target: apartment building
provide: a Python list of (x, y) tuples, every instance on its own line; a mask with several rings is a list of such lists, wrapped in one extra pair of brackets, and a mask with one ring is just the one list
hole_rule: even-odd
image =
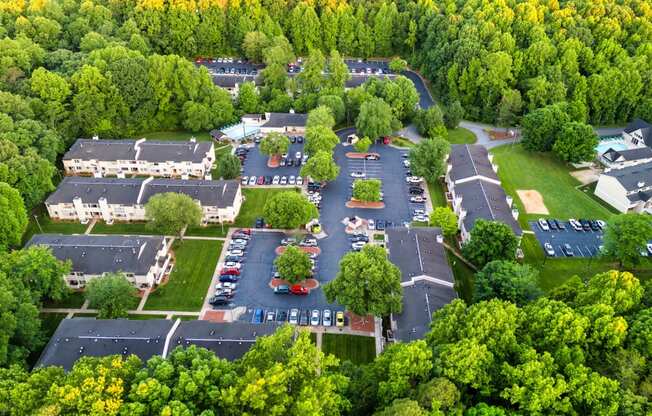
[(594, 194), (622, 213), (632, 212), (652, 214), (652, 161), (618, 169), (607, 169), (600, 176), (594, 192)]

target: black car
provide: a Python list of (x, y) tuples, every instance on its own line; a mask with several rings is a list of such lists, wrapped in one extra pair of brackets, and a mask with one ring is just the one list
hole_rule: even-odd
[(409, 194), (414, 195), (423, 195), (425, 191), (421, 188), (415, 187), (410, 187), (409, 190)]
[(381, 231), (385, 229), (385, 224), (384, 220), (376, 220), (375, 225), (375, 229)]
[(296, 143), (296, 138), (295, 136), (291, 136), (289, 139), (291, 143)]
[(369, 242), (369, 238), (367, 236), (363, 235), (358, 235), (350, 238), (350, 241), (353, 242)]
[(559, 230), (565, 230), (566, 228), (563, 222), (556, 220), (552, 220), (556, 223), (555, 224)]
[(310, 310), (302, 310), (301, 313), (299, 320), (299, 325), (306, 326), (307, 326), (309, 322)]
[(589, 223), (590, 223), (590, 227), (593, 231), (597, 231), (601, 230), (601, 228), (596, 220), (590, 220)]
[(267, 185), (273, 184), (272, 183), (272, 177), (270, 176), (265, 176), (264, 180), (264, 184)]
[(565, 256), (569, 257), (573, 257), (574, 255), (574, 253), (571, 246), (569, 244), (565, 244), (562, 246), (562, 250)]
[(238, 256), (228, 255), (230, 256), (226, 256), (224, 260), (226, 262), (233, 262), (240, 263), (244, 262), (244, 260), (242, 256)]
[(209, 299), (209, 303), (214, 306), (221, 305), (226, 305), (230, 302), (228, 297), (223, 295), (215, 295)]
[(294, 159), (290, 158), (288, 158), (286, 164), (286, 166), (294, 166)]
[(304, 141), (304, 137), (302, 136), (298, 136), (297, 139), (297, 143), (303, 143)]
[(264, 226), (264, 219), (259, 217), (260, 218), (256, 218), (255, 223), (255, 228), (263, 228)]
[(591, 230), (591, 226), (589, 221), (584, 219), (579, 219), (580, 223), (584, 231), (589, 231)]
[(548, 219), (547, 222), (549, 226), (550, 230), (557, 230), (557, 227), (555, 221), (551, 219)]
[(276, 321), (279, 322), (283, 322), (287, 321), (288, 314), (287, 311), (283, 310), (282, 310), (278, 312)]

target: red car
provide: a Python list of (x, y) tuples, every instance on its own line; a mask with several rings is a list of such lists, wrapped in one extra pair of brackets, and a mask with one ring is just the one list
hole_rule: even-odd
[(257, 181), (257, 185), (263, 185), (264, 183), (264, 176), (259, 176), (261, 177), (258, 177)]
[(238, 229), (233, 233), (240, 233), (244, 234), (251, 235), (251, 229)]
[(307, 295), (309, 294), (309, 290), (306, 288), (298, 284), (297, 284), (290, 286), (290, 291), (292, 294), (299, 295)]
[(223, 275), (234, 275), (239, 276), (240, 274), (240, 270), (236, 268), (225, 268), (221, 270), (220, 274)]

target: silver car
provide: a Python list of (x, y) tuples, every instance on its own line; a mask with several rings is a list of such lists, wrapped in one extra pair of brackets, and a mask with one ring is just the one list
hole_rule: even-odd
[(251, 176), (249, 179), (248, 185), (256, 185), (257, 178), (255, 177), (257, 176)]
[(332, 326), (332, 313), (330, 309), (326, 309), (323, 311), (322, 318), (322, 322), (323, 326)]
[(311, 311), (310, 324), (312, 326), (316, 326), (320, 325), (320, 311), (317, 309), (315, 309)]
[(299, 310), (296, 308), (292, 308), (289, 315), (288, 322), (291, 324), (297, 325), (298, 324), (299, 316)]

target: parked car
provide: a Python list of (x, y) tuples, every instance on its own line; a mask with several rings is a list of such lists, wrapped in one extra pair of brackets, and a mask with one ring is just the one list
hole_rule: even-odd
[(350, 173), (352, 174), (349, 175), (354, 178), (366, 178), (366, 173), (358, 171)]
[(377, 161), (375, 160), (380, 160), (380, 155), (376, 154), (367, 154), (365, 157), (366, 160), (372, 160)]
[(355, 234), (349, 237), (352, 242), (362, 241), (365, 242), (369, 242), (369, 238), (367, 235), (363, 234)]
[(588, 220), (584, 219), (580, 219), (579, 222), (582, 227), (584, 231), (590, 231), (591, 229), (590, 223)]
[(290, 289), (288, 285), (279, 285), (274, 288), (274, 293), (277, 294), (288, 294), (290, 293)]
[(573, 219), (569, 219), (569, 222), (572, 228), (576, 231), (583, 231), (583, 227), (582, 226), (577, 220)]
[(246, 234), (251, 235), (252, 233), (251, 229), (247, 228), (245, 228), (235, 229), (234, 233), (239, 234)]
[(551, 231), (552, 230), (557, 230), (557, 227), (555, 221), (551, 219), (548, 219), (546, 220)]
[(423, 178), (415, 176), (410, 176), (406, 178), (406, 182), (410, 184), (418, 184), (422, 182), (423, 180)]
[(597, 222), (601, 229), (607, 228), (606, 227), (606, 222), (605, 222), (601, 220), (597, 220)]
[(287, 163), (287, 159), (288, 158), (284, 157), (280, 160), (280, 165), (281, 167), (285, 167)]
[(344, 316), (344, 312), (342, 311), (338, 311), (336, 314), (336, 326), (339, 327), (343, 327), (345, 322)]
[(218, 290), (230, 289), (231, 290), (236, 290), (237, 286), (237, 283), (231, 282), (219, 282), (215, 285), (215, 289)]
[(420, 187), (411, 186), (408, 190), (411, 195), (423, 195), (425, 191)]
[(228, 261), (227, 260), (224, 264), (224, 267), (229, 268), (241, 269), (242, 266), (240, 262)]
[(223, 295), (213, 295), (209, 300), (209, 304), (216, 306), (223, 305), (227, 305), (230, 301), (228, 297)]
[(309, 290), (301, 285), (299, 284), (295, 284), (290, 287), (290, 292), (295, 295), (307, 295), (309, 294)]
[(300, 246), (307, 247), (313, 247), (317, 246), (317, 240), (314, 238), (304, 237), (299, 244)]
[(574, 256), (574, 252), (570, 244), (565, 244), (562, 246), (562, 250), (565, 256), (569, 257), (573, 257)]
[(548, 223), (546, 219), (542, 218), (541, 217), (538, 221), (539, 227), (540, 227), (542, 231), (550, 231), (550, 228)]
[(296, 183), (296, 179), (294, 175), (291, 175), (288, 180), (288, 184), (291, 185), (295, 185)]
[(241, 274), (239, 268), (223, 268), (220, 272), (221, 275), (234, 275), (238, 276)]
[(289, 137), (290, 142), (292, 143), (296, 143), (296, 139), (297, 140), (295, 136), (290, 136), (292, 137)]
[(299, 151), (298, 150), (295, 154), (295, 158), (297, 159), (301, 159), (302, 157), (302, 153)]
[(329, 309), (325, 309), (322, 314), (322, 322), (323, 326), (332, 326), (332, 317), (331, 310)]
[(264, 185), (268, 185), (272, 184), (272, 176), (265, 176), (264, 179)]
[(363, 241), (356, 241), (358, 242), (354, 242), (351, 244), (351, 248), (355, 251), (360, 251), (367, 243)]
[(287, 185), (287, 181), (288, 179), (286, 176), (282, 176), (281, 179), (280, 184), (283, 185)]
[(304, 141), (304, 137), (302, 136), (298, 136), (297, 138), (297, 142), (299, 143), (303, 143)]
[(236, 256), (228, 255), (225, 257), (225, 261), (228, 262), (235, 262), (242, 263), (244, 262), (244, 258), (240, 256)]
[(288, 316), (288, 315), (287, 311), (283, 310), (282, 310), (278, 312), (276, 319), (277, 322), (284, 322), (287, 320)]
[(415, 203), (425, 203), (426, 201), (426, 197), (419, 195), (418, 196), (414, 196), (410, 197), (410, 202)]
[(286, 163), (286, 166), (290, 167), (295, 165), (293, 164), (295, 164), (294, 159), (290, 158), (288, 158)]
[(300, 185), (299, 186), (303, 185), (303, 178), (301, 176), (297, 176), (296, 181), (296, 185)]
[(320, 310), (316, 309), (313, 309), (311, 313), (310, 321), (310, 325), (312, 326), (316, 326), (320, 325), (320, 317), (321, 315)]
[(263, 228), (264, 226), (264, 222), (263, 218), (258, 217), (255, 221), (255, 227), (258, 228)]
[(255, 309), (252, 320), (252, 323), (257, 324), (259, 324), (263, 322), (264, 314), (263, 310), (259, 308)]
[(403, 162), (403, 166), (407, 168), (411, 167), (410, 166), (410, 161), (408, 160), (404, 160)]
[(221, 282), (227, 282), (234, 283), (238, 282), (239, 279), (238, 276), (232, 275), (220, 275), (219, 280)]
[(276, 319), (276, 315), (274, 311), (268, 311), (266, 317), (265, 321), (268, 322), (274, 322)]
[(375, 229), (379, 231), (383, 231), (385, 228), (385, 224), (384, 220), (380, 220), (380, 219), (375, 221)]
[(375, 221), (373, 219), (369, 219), (367, 222), (369, 231), (370, 230), (374, 230), (375, 228)]
[(244, 250), (246, 249), (246, 245), (242, 244), (233, 244), (233, 243), (229, 245), (228, 250)]
[(559, 230), (565, 230), (566, 228), (563, 222), (562, 221), (554, 220), (554, 221), (556, 225)]
[(591, 230), (596, 231), (600, 231), (601, 229), (601, 228), (597, 222), (596, 220), (590, 220), (589, 222)]
[(242, 256), (244, 255), (244, 251), (239, 249), (230, 249), (227, 251), (227, 255), (230, 256)]
[(649, 254), (652, 255), (652, 244), (647, 244), (646, 247)]
[(288, 238), (283, 238), (281, 241), (281, 245), (284, 246), (293, 245), (297, 243), (297, 239), (293, 237), (286, 237)]
[(548, 242), (547, 241), (544, 245), (544, 248), (547, 255), (553, 257), (555, 256), (555, 251), (552, 245)]
[(241, 185), (247, 185), (248, 183), (249, 177), (247, 176), (242, 176), (241, 181)]
[(275, 175), (273, 178), (272, 183), (274, 185), (278, 185), (280, 181), (280, 177), (279, 175)]
[(308, 310), (303, 310), (301, 313), (299, 320), (299, 325), (305, 326), (309, 324), (309, 315), (310, 311)]
[(231, 237), (234, 239), (243, 239), (249, 241), (251, 238), (250, 234), (246, 234), (241, 232), (234, 232)]
[(426, 215), (415, 215), (414, 217), (413, 215), (412, 221), (417, 222), (428, 222), (429, 219), (428, 218)]
[(299, 322), (299, 310), (296, 308), (292, 308), (290, 311), (288, 321), (291, 324), (297, 325)]
[(246, 246), (248, 242), (248, 239), (238, 238), (234, 238), (231, 240), (231, 244), (244, 245)]

